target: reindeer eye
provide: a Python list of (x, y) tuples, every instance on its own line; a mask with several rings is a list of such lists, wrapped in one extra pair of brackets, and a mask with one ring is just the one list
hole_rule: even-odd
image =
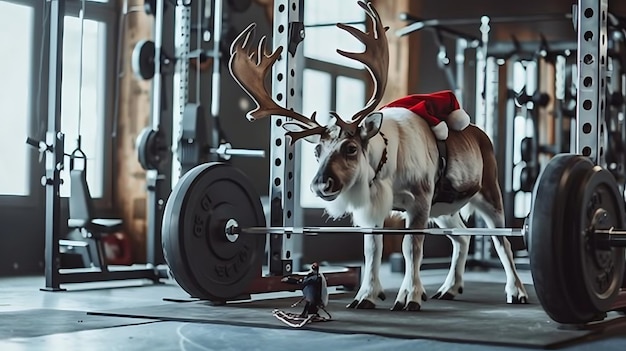
[(314, 154), (316, 158), (319, 158), (321, 151), (321, 145), (318, 144), (315, 148), (314, 150)]
[(357, 154), (358, 150), (357, 146), (355, 144), (351, 143), (344, 145), (344, 153), (348, 156), (354, 156)]

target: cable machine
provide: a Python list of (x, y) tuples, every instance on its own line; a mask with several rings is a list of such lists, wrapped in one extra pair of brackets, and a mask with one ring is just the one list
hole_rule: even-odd
[[(45, 188), (45, 202), (46, 206), (45, 225), (45, 287), (41, 290), (48, 291), (62, 291), (61, 284), (131, 279), (149, 279), (155, 282), (166, 276), (165, 272), (161, 271), (153, 264), (126, 266), (109, 266), (102, 258), (102, 243), (99, 239), (100, 232), (93, 230), (93, 226), (98, 229), (100, 224), (94, 222), (93, 218), (85, 218), (89, 223), (80, 224), (81, 231), (93, 239), (92, 244), (98, 246), (89, 248), (89, 252), (100, 252), (100, 260), (92, 256), (92, 266), (85, 268), (62, 269), (61, 264), (61, 255), (60, 248), (74, 245), (85, 246), (79, 242), (69, 241), (63, 241), (61, 232), (63, 228), (61, 224), (62, 213), (61, 208), (60, 186), (62, 182), (60, 175), (65, 166), (64, 160), (65, 156), (70, 156), (71, 167), (77, 159), (84, 158), (84, 154), (80, 155), (80, 141), (76, 152), (71, 155), (65, 154), (65, 135), (60, 131), (61, 113), (61, 90), (63, 65), (62, 64), (64, 23), (66, 0), (48, 0), (49, 22), (48, 28), (50, 48), (49, 60), (47, 133), (44, 140), (27, 139), (28, 144), (39, 149), (45, 158), (45, 174), (42, 178), (42, 184)], [(84, 17), (84, 1), (80, 16), (82, 22)], [(71, 228), (73, 223), (67, 223)]]

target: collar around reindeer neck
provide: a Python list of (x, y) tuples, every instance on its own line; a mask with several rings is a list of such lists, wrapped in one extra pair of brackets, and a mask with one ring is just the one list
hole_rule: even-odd
[(387, 160), (387, 152), (388, 140), (385, 136), (380, 130), (379, 133), (383, 139), (385, 146), (385, 147), (382, 154), (376, 169), (374, 177), (370, 180), (369, 185), (371, 187), (382, 169)]

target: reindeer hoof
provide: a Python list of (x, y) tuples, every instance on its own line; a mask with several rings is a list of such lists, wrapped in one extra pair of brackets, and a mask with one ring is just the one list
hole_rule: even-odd
[(368, 300), (364, 299), (356, 305), (356, 309), (373, 309), (375, 308), (375, 304), (372, 302)]
[(385, 292), (381, 292), (378, 296), (378, 298), (382, 300), (383, 302), (386, 298), (386, 295), (383, 293)]
[(517, 297), (519, 296), (513, 296), (511, 302), (507, 301), (508, 304), (528, 304), (528, 298), (525, 296)]
[(448, 292), (442, 294), (441, 292), (437, 292), (432, 298), (432, 299), (447, 300), (453, 300), (455, 297), (456, 296)]
[(374, 309), (376, 305), (372, 302), (366, 299), (363, 300), (359, 302), (358, 300), (353, 300), (350, 304), (346, 306), (346, 308), (363, 309)]
[(404, 304), (400, 303), (401, 302), (396, 302), (392, 308), (390, 309), (393, 311), (399, 311), (404, 309)]
[(404, 310), (409, 311), (420, 311), (421, 309), (421, 305), (414, 301), (412, 301), (405, 305), (397, 301), (391, 309), (393, 311), (400, 311)]
[(421, 305), (416, 302), (412, 301), (410, 302), (409, 302), (405, 309), (408, 311), (417, 311), (421, 310)]

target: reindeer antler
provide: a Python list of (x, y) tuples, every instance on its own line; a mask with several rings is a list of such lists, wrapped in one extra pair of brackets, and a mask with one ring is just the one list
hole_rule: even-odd
[(299, 138), (323, 133), (325, 128), (318, 124), (315, 118), (315, 113), (309, 118), (294, 111), (281, 107), (272, 99), (265, 86), (265, 78), (273, 64), (277, 61), (283, 50), (282, 46), (278, 47), (274, 52), (268, 55), (265, 45), (266, 35), (260, 39), (256, 51), (249, 49), (254, 36), (256, 24), (252, 23), (233, 41), (230, 51), (231, 55), (229, 65), (231, 75), (253, 100), (257, 106), (254, 110), (249, 111), (246, 116), (251, 121), (273, 115), (278, 115), (293, 118), (296, 122), (287, 122), (282, 126), (297, 125), (303, 131), (290, 131), (286, 133), (292, 138), (292, 143)]
[(389, 61), (389, 55), (388, 42), (384, 33), (390, 28), (383, 26), (379, 14), (369, 1), (367, 4), (362, 1), (358, 1), (358, 5), (363, 8), (372, 22), (372, 28), (371, 32), (364, 32), (350, 26), (340, 23), (337, 24), (338, 27), (348, 32), (365, 45), (365, 50), (361, 53), (348, 52), (337, 49), (338, 53), (343, 56), (363, 63), (370, 74), (374, 83), (372, 95), (364, 108), (353, 115), (351, 121), (347, 122), (343, 120), (335, 113), (330, 113), (337, 118), (336, 123), (346, 132), (353, 134), (365, 117), (373, 111), (381, 100), (386, 87)]
[[(265, 45), (266, 37), (261, 37), (256, 51), (250, 49), (256, 25), (252, 23), (245, 30), (241, 32), (231, 45), (229, 67), (232, 76), (256, 104), (256, 108), (248, 112), (246, 116), (249, 120), (259, 119), (272, 115), (278, 115), (291, 118), (295, 121), (283, 122), (283, 127), (287, 129), (292, 143), (301, 138), (324, 133), (326, 128), (316, 122), (316, 112), (309, 118), (294, 111), (278, 106), (265, 87), (265, 78), (269, 70), (278, 59), (283, 50), (282, 46), (277, 48), (274, 52), (268, 55)], [(374, 87), (372, 95), (366, 106), (360, 111), (355, 114), (350, 122), (343, 121), (335, 112), (330, 113), (337, 118), (336, 123), (341, 129), (350, 134), (354, 134), (359, 125), (366, 116), (374, 110), (381, 99), (386, 86), (389, 57), (388, 48), (385, 32), (388, 28), (383, 26), (377, 11), (368, 3), (359, 0), (358, 5), (365, 10), (372, 22), (372, 33), (363, 32), (353, 27), (338, 22), (337, 26), (351, 34), (365, 45), (365, 51), (361, 53), (346, 52), (338, 49), (338, 53), (346, 57), (363, 63), (374, 81)]]

